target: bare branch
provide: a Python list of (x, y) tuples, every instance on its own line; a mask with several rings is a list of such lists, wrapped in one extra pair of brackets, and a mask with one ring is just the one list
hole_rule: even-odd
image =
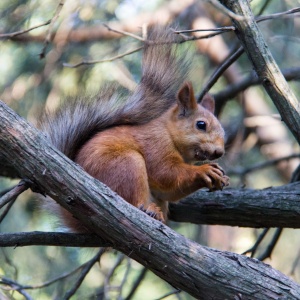
[(101, 60), (83, 61), (79, 63), (75, 64), (63, 63), (63, 66), (66, 67), (71, 68), (75, 68), (84, 65), (88, 65), (100, 63), (109, 62), (122, 58), (126, 56), (134, 53), (139, 51), (143, 48), (142, 46), (137, 48), (136, 48), (132, 50), (128, 51), (124, 53), (110, 58)]
[(121, 34), (122, 35), (128, 36), (143, 42), (146, 40), (144, 38), (139, 36), (126, 31), (114, 29), (112, 28), (108, 25), (104, 23), (103, 22), (103, 26), (107, 28), (110, 31)]
[(283, 161), (287, 161), (293, 159), (300, 158), (300, 154), (292, 154), (287, 156), (279, 158), (278, 158), (254, 165), (250, 166), (250, 167), (237, 170), (238, 169), (232, 170), (230, 170), (227, 172), (229, 175), (233, 175), (244, 176), (249, 173), (255, 171), (265, 168), (270, 166), (275, 165)]
[(165, 299), (170, 296), (173, 295), (180, 294), (178, 293), (182, 292), (181, 290), (177, 289), (176, 289), (172, 291), (167, 293), (161, 297), (156, 300), (161, 300)]
[[(261, 84), (262, 80), (257, 76), (256, 72), (252, 72), (251, 74), (240, 81), (233, 84), (227, 86), (226, 88), (219, 92), (213, 95), (216, 102), (221, 101), (226, 101), (230, 99), (235, 97), (239, 92), (243, 91), (251, 86)], [(300, 68), (290, 68), (288, 69), (284, 69), (283, 68), (282, 73), (286, 80), (291, 81), (289, 80), (293, 80), (300, 79)]]
[[(93, 265), (95, 260), (98, 261), (100, 257), (105, 251), (105, 249), (101, 249), (95, 257), (83, 264), (71, 271), (63, 274), (55, 278), (40, 284), (36, 285), (24, 285), (12, 280), (5, 277), (0, 277), (1, 278), (0, 283), (7, 284), (13, 287), (14, 289), (19, 290), (30, 290), (44, 288), (64, 279), (65, 279), (73, 275), (79, 271), (79, 270), (83, 270), (82, 274), (86, 272), (87, 269), (90, 269), (91, 265)], [(100, 256), (98, 255), (101, 254)]]
[(295, 13), (297, 13), (300, 12), (300, 7), (297, 7), (283, 12), (271, 14), (271, 15), (262, 16), (256, 17), (256, 22), (260, 22), (268, 20), (275, 19), (288, 16), (292, 14), (297, 14), (292, 17), (299, 17), (300, 15)]
[(51, 20), (49, 20), (41, 24), (37, 25), (25, 30), (21, 30), (16, 32), (10, 33), (0, 34), (0, 39), (8, 38), (12, 38), (17, 36), (20, 35), (24, 34), (33, 30), (50, 24)]
[[(209, 29), (205, 29), (183, 30), (174, 30), (174, 33), (179, 34), (184, 39), (178, 43), (188, 42), (203, 39), (211, 38), (222, 33), (235, 30), (235, 26), (229, 26), (225, 27), (215, 28)], [(237, 50), (238, 53), (235, 54), (222, 64), (220, 68), (214, 73), (205, 87), (201, 93), (199, 97), (200, 102), (204, 95), (208, 91), (223, 73), (231, 64), (237, 60), (244, 51), (242, 47)], [(82, 61), (76, 64), (63, 63), (63, 67), (74, 68), (84, 65), (91, 65), (99, 63), (110, 62), (119, 59), (136, 52), (142, 49), (142, 46), (124, 53), (107, 59), (86, 61)], [(113, 28), (107, 24), (103, 23), (102, 25), (110, 31), (131, 37), (140, 41), (146, 42), (144, 38), (126, 31), (118, 30)], [(298, 11), (297, 9), (293, 9), (288, 11), (267, 16), (257, 18), (257, 22), (268, 20), (272, 18), (277, 18), (284, 15), (294, 13)], [(199, 36), (188, 36), (183, 33), (188, 33), (199, 32), (201, 31), (216, 31), (215, 33)]]
[(16, 199), (15, 199), (11, 201), (10, 201), (7, 206), (6, 206), (4, 210), (0, 216), (0, 225), (10, 210), (14, 203), (15, 203)]
[(131, 300), (134, 295), (137, 289), (144, 278), (148, 270), (147, 268), (143, 268), (142, 270), (136, 279), (128, 295), (125, 299), (126, 300)]
[(0, 199), (0, 209), (6, 204), (10, 202), (10, 201), (14, 201), (18, 196), (26, 190), (27, 190), (29, 186), (28, 185), (25, 181), (20, 181), (18, 185), (17, 185), (8, 192), (3, 196)]
[(125, 255), (123, 254), (119, 254), (116, 261), (114, 265), (109, 271), (105, 278), (104, 289), (104, 294), (106, 299), (108, 299), (110, 298), (108, 293), (110, 289), (114, 288), (109, 286), (111, 285), (109, 283), (115, 272), (117, 268), (118, 268), (125, 258)]
[(259, 236), (257, 240), (253, 246), (249, 249), (243, 252), (242, 254), (245, 255), (249, 253), (251, 253), (251, 257), (254, 257), (257, 250), (259, 246), (267, 234), (269, 232), (270, 228), (265, 228)]
[(275, 233), (272, 238), (271, 242), (268, 245), (265, 250), (257, 259), (261, 260), (262, 261), (266, 259), (267, 258), (271, 257), (271, 253), (272, 253), (278, 241), (283, 229), (281, 228), (276, 228)]
[(45, 56), (46, 50), (53, 36), (52, 32), (53, 28), (54, 25), (59, 16), (59, 14), (64, 4), (63, 0), (61, 0), (58, 5), (54, 14), (54, 15), (50, 21), (50, 25), (48, 29), (44, 43), (44, 45), (40, 54), (39, 55), (42, 60)]
[(24, 292), (24, 287), (15, 281), (11, 279), (9, 279), (5, 277), (0, 276), (0, 284), (8, 286), (10, 286), (10, 290), (12, 290), (16, 291), (25, 297), (26, 300), (33, 300), (29, 294), (25, 291)]
[[(118, 28), (118, 31), (131, 32), (136, 32), (138, 24), (153, 24), (153, 20), (157, 20), (158, 24), (166, 24), (185, 9), (190, 6), (194, 2), (191, 0), (182, 1), (180, 0), (173, 0), (167, 2), (154, 12), (146, 13), (136, 16), (134, 19), (130, 18), (121, 22), (112, 22), (108, 25), (114, 29)], [(68, 42), (75, 42), (82, 43), (90, 41), (98, 41), (102, 39), (114, 39), (118, 36), (114, 33), (109, 31), (101, 25), (98, 25), (74, 29), (68, 36)], [(15, 41), (26, 42), (43, 42), (45, 39), (45, 34), (41, 34), (39, 35), (23, 35), (19, 36), (14, 39)], [(57, 43), (58, 41), (54, 39), (53, 43)], [(52, 34), (55, 35), (55, 32)]]
[(234, 51), (234, 53), (229, 55), (229, 57), (225, 59), (223, 63), (218, 67), (205, 85), (200, 94), (198, 97), (198, 102), (200, 102), (204, 96), (217, 81), (222, 75), (226, 69), (238, 59), (244, 52), (243, 46), (237, 49), (239, 50)]
[(225, 26), (223, 27), (207, 29), (199, 29), (183, 30), (174, 30), (174, 33), (179, 34), (186, 33), (203, 32), (212, 31), (223, 32), (234, 31), (235, 29), (235, 27), (233, 26)]
[(76, 292), (80, 286), (86, 276), (91, 269), (95, 264), (95, 263), (99, 262), (99, 260), (102, 255), (105, 251), (105, 249), (101, 249), (83, 268), (81, 273), (79, 277), (76, 281), (72, 288), (67, 292), (63, 298), (65, 300), (70, 299)]

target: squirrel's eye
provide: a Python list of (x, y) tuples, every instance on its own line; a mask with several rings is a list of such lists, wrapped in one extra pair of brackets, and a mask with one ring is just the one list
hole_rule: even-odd
[(197, 129), (201, 130), (206, 131), (206, 122), (202, 121), (197, 121), (196, 125)]

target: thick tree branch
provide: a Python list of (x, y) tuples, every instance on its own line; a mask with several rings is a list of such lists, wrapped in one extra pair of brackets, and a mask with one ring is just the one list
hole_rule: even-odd
[(236, 28), (235, 34), (236, 33), (253, 65), (258, 76), (267, 92), (277, 108), (283, 120), (289, 128), (296, 139), (300, 144), (300, 104), (288, 85), (274, 59), (267, 45), (251, 11), (248, 0), (220, 0), (226, 7), (236, 14), (242, 15), (246, 17), (244, 20), (231, 19)]
[(172, 220), (180, 222), (190, 222), (198, 224), (215, 224), (246, 227), (281, 227), (300, 228), (299, 210), (300, 204), (300, 182), (296, 182), (288, 185), (260, 190), (240, 189), (242, 190), (227, 189), (222, 192), (216, 192), (212, 193), (199, 191), (187, 197), (178, 203), (170, 205), (170, 215)]
[(13, 167), (19, 170), (21, 175), (28, 178), (69, 211), (93, 232), (111, 243), (117, 249), (139, 262), (176, 287), (186, 291), (197, 298), (204, 299), (212, 298), (217, 299), (240, 297), (251, 299), (274, 299), (280, 297), (287, 299), (298, 299), (300, 295), (300, 286), (279, 272), (262, 263), (247, 257), (227, 252), (222, 252), (203, 247), (186, 239), (161, 223), (151, 218), (127, 203), (105, 186), (87, 174), (78, 166), (65, 157), (48, 142), (44, 138), (38, 131), (30, 126), (26, 121), (19, 117), (3, 103), (0, 102), (0, 152), (7, 161), (12, 161)]
[[(189, 222), (197, 224), (218, 224), (245, 227), (281, 227), (300, 228), (300, 223), (298, 209), (300, 206), (300, 182), (296, 182), (285, 186), (270, 188), (262, 190), (252, 190), (248, 189), (238, 190), (228, 189), (224, 192), (217, 192), (213, 193), (209, 192), (199, 191), (176, 204), (170, 203), (170, 219), (174, 221), (185, 222)], [(22, 232), (20, 233), (0, 233), (0, 247), (14, 247), (38, 245), (78, 247), (112, 247), (111, 243), (93, 234), (82, 234), (51, 232)]]
[[(255, 228), (262, 227), (273, 227), (300, 228), (300, 221), (298, 213), (298, 209), (300, 206), (300, 182), (278, 187), (272, 187), (261, 190), (243, 189), (227, 189), (222, 192), (211, 192), (200, 190), (182, 200), (178, 203), (170, 203), (169, 219), (178, 222), (187, 222), (197, 224), (224, 225)], [(56, 236), (51, 233), (46, 239), (41, 235), (32, 232), (32, 236), (16, 236), (16, 239), (8, 242), (7, 246), (18, 245), (22, 246), (31, 245), (42, 245), (73, 246), (84, 247), (88, 241), (82, 240), (72, 240), (72, 237), (65, 236)], [(99, 244), (95, 242), (91, 242), (87, 247), (103, 246), (102, 242)], [(259, 214), (260, 218), (256, 218)]]

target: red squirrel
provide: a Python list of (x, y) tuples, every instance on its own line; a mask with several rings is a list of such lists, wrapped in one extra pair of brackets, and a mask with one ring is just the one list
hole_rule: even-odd
[[(177, 201), (200, 188), (207, 187), (211, 190), (219, 190), (228, 185), (229, 179), (217, 163), (193, 164), (220, 158), (224, 153), (224, 131), (220, 123), (214, 115), (214, 100), (207, 94), (199, 104), (196, 100), (192, 85), (187, 79), (189, 62), (185, 56), (178, 57), (175, 44), (179, 38), (170, 29), (155, 27), (149, 31), (147, 40), (144, 44), (142, 66), (142, 77), (136, 89), (124, 99), (113, 88), (106, 88), (94, 97), (74, 99), (66, 102), (54, 112), (46, 114), (42, 123), (42, 129), (57, 148), (81, 166), (91, 175), (107, 185), (129, 203), (139, 208), (155, 219), (166, 222), (169, 202)], [(81, 231), (78, 222), (64, 208), (59, 208), (64, 222), (67, 226), (76, 231)]]

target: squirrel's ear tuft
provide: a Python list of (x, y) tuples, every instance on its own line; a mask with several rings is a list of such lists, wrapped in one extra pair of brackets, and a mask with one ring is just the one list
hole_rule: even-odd
[(200, 103), (204, 108), (208, 110), (212, 113), (214, 113), (215, 109), (215, 101), (213, 97), (209, 94), (207, 94), (209, 93), (205, 94), (201, 102)]
[(197, 109), (197, 103), (196, 99), (194, 95), (194, 91), (191, 82), (185, 82), (179, 91), (177, 95), (178, 104), (179, 110), (179, 115), (182, 116), (188, 116), (192, 113)]

